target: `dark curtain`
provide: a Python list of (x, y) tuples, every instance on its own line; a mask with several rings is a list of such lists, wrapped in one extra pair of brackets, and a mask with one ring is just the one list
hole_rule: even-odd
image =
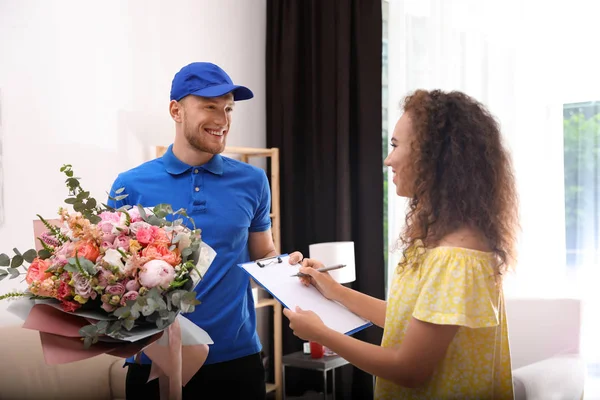
[[(267, 146), (280, 148), (281, 198), (281, 235), (283, 252), (301, 251), (308, 257), (308, 245), (312, 243), (351, 240), (355, 242), (356, 280), (352, 285), (354, 289), (378, 298), (384, 298), (383, 216), (383, 197), (381, 77), (382, 21), (381, 1), (375, 0), (267, 0), (267, 43), (266, 60), (267, 102)], [(344, 368), (336, 385), (343, 390), (343, 398), (372, 399), (373, 377), (353, 367)], [(284, 317), (283, 338), (284, 354), (302, 350), (301, 341), (293, 335)], [(355, 335), (358, 339), (380, 344), (382, 329), (371, 327)], [(303, 385), (310, 380), (308, 373), (297, 371), (294, 376), (302, 375)], [(294, 383), (288, 372), (288, 389), (294, 391)]]

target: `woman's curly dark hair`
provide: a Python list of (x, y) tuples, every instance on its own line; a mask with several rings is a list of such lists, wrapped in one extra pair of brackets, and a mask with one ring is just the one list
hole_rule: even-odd
[(463, 93), (455, 91), (451, 92), (418, 90), (405, 98), (403, 108), (410, 118), (414, 134), (411, 165), (415, 177), (414, 196), (410, 199), (405, 228), (400, 238), (406, 256), (407, 249), (420, 246), (433, 247), (446, 235), (459, 228), (467, 226), (479, 230), (488, 240), (499, 260), (497, 273), (501, 274), (514, 266), (516, 255), (516, 237), (518, 225), (518, 199), (510, 155), (503, 145), (499, 126), (495, 119), (482, 104)]

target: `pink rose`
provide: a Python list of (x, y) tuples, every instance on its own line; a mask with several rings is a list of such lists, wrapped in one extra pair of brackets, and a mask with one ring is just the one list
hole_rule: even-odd
[(121, 283), (115, 283), (115, 284), (107, 286), (105, 290), (106, 293), (113, 295), (119, 295), (119, 296), (125, 293), (125, 286)]
[(175, 278), (175, 268), (165, 261), (161, 260), (151, 260), (143, 265), (139, 274), (139, 280), (142, 286), (149, 288), (159, 287), (166, 289)]
[(129, 237), (125, 235), (121, 235), (121, 236), (116, 237), (113, 244), (113, 248), (115, 249), (120, 248), (124, 249), (125, 252), (129, 251)]
[(105, 222), (113, 222), (118, 223), (120, 220), (120, 212), (116, 212), (104, 211), (98, 215), (104, 223)]
[(142, 218), (137, 207), (133, 207), (133, 208), (127, 211), (130, 217), (131, 224), (132, 223), (142, 221)]
[(127, 291), (138, 291), (140, 288), (141, 287), (139, 283), (135, 280), (131, 280), (127, 282), (125, 287)]
[(139, 243), (143, 245), (147, 245), (151, 242), (153, 241), (154, 235), (153, 231), (152, 226), (147, 227), (143, 226), (138, 228), (136, 234), (136, 238)]
[(138, 292), (134, 291), (127, 291), (129, 292), (125, 293), (121, 299), (121, 305), (125, 305), (127, 301), (136, 300), (139, 294)]

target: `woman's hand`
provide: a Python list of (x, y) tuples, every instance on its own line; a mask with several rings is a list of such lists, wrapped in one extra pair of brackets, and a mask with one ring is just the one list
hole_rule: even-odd
[(318, 342), (323, 334), (328, 328), (324, 324), (320, 318), (314, 312), (302, 310), (300, 307), (297, 307), (295, 312), (287, 308), (284, 309), (283, 312), (290, 322), (289, 326), (293, 331), (294, 335), (306, 341), (314, 341)]
[[(328, 299), (337, 300), (339, 293), (343, 287), (337, 282), (326, 272), (318, 272), (317, 270), (324, 267), (323, 263), (312, 259), (306, 258), (301, 262), (302, 267), (300, 267), (298, 271), (309, 276), (300, 277), (301, 282), (306, 286), (311, 284)], [(290, 256), (290, 265), (292, 260)]]

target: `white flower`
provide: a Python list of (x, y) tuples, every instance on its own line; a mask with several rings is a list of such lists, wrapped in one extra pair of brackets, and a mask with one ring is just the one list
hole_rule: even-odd
[(111, 266), (118, 267), (120, 272), (123, 273), (125, 269), (125, 266), (122, 261), (122, 257), (120, 252), (114, 249), (107, 249), (105, 254), (103, 258), (104, 261)]

